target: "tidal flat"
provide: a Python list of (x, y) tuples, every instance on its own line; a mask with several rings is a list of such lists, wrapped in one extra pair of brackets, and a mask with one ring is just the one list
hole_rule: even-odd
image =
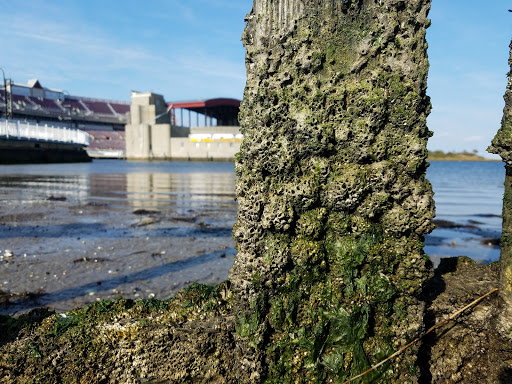
[(235, 220), (236, 208), (233, 190), (225, 191), (224, 184), (233, 185), (233, 164), (202, 166), (199, 162), (187, 165), (173, 164), (131, 164), (120, 161), (97, 161), (90, 165), (49, 165), (45, 167), (2, 167), (9, 174), (0, 178), (0, 314), (19, 314), (37, 307), (45, 307), (61, 312), (98, 301), (122, 297), (136, 299), (151, 298), (164, 299), (193, 282), (217, 284), (226, 279), (235, 253), (231, 232)]
[[(149, 298), (166, 299), (193, 282), (216, 284), (226, 279), (235, 254), (232, 230), (237, 210), (234, 191), (234, 168), (231, 163), (131, 162), (116, 160), (97, 160), (90, 164), (52, 165), (0, 166), (0, 313), (17, 315), (37, 307), (45, 307), (61, 312), (102, 300), (108, 300), (120, 297), (135, 299)], [(466, 255), (483, 264), (499, 259), (499, 247), (495, 240), (501, 235), (501, 204), (504, 172), (501, 163), (465, 162), (433, 162), (427, 172), (435, 192), (438, 228), (425, 238), (425, 251), (437, 266), (442, 257)]]

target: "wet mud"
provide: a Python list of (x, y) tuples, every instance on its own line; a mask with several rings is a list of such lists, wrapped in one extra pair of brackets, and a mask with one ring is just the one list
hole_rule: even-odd
[[(231, 233), (237, 210), (234, 194), (234, 177), (232, 169), (228, 172), (181, 175), (147, 172), (120, 174), (101, 174), (101, 170), (120, 169), (126, 166), (131, 170), (135, 165), (117, 161), (95, 161), (90, 166), (93, 173), (85, 177), (79, 164), (66, 171), (65, 164), (35, 171), (32, 167), (12, 168), (0, 180), (0, 314), (19, 314), (36, 307), (46, 307), (61, 312), (103, 299), (113, 299), (121, 296), (134, 299), (155, 297), (163, 300), (194, 281), (215, 284), (226, 279), (236, 251)], [(441, 257), (467, 255), (481, 262), (495, 261), (499, 257), (498, 232), (486, 220), (502, 221), (500, 217), (481, 216), (473, 220), (453, 221), (442, 218), (434, 221), (438, 228), (425, 238), (426, 251), (437, 266)]]
[[(37, 307), (46, 307), (59, 312), (65, 311), (101, 300), (108, 300), (120, 297), (135, 299), (150, 298), (167, 299), (178, 290), (195, 282), (217, 284), (226, 279), (235, 253), (231, 232), (236, 213), (234, 195), (213, 196), (206, 193), (153, 197), (154, 188), (143, 191), (144, 198), (128, 199), (126, 191), (120, 193), (116, 187), (102, 188), (102, 192), (89, 192), (85, 195), (62, 193), (62, 182), (52, 182), (49, 190), (0, 186), (0, 309), (1, 314), (19, 314)], [(105, 198), (107, 194), (117, 194), (117, 198)], [(193, 203), (194, 198), (202, 202)]]

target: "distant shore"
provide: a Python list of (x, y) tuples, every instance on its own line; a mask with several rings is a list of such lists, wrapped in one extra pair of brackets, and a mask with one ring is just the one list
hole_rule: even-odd
[(427, 161), (499, 161), (499, 159), (491, 159), (480, 156), (474, 153), (469, 152), (453, 153), (451, 152), (445, 153), (441, 151), (429, 151), (428, 157)]

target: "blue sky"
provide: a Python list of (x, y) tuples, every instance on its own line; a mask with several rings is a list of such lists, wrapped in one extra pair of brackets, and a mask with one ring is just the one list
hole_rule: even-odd
[[(34, 0), (23, 2), (0, 0), (0, 66), (13, 81), (25, 83), (32, 78), (38, 78), (44, 86), (66, 90), (75, 95), (122, 100), (129, 100), (131, 90), (150, 91), (162, 94), (169, 101), (223, 97), (241, 98), (245, 82), (244, 50), (240, 40), (244, 25), (244, 16), (251, 10), (252, 0), (70, 0), (64, 1)], [(427, 34), (431, 67), (428, 82), (428, 94), (432, 97), (433, 109), (427, 124), (434, 133), (428, 148), (447, 151), (478, 150), (482, 155), (499, 127), (504, 104), (503, 97), (508, 69), (508, 48), (512, 35), (512, 0), (492, 0), (485, 2), (473, 0), (433, 0), (430, 16), (432, 25)]]

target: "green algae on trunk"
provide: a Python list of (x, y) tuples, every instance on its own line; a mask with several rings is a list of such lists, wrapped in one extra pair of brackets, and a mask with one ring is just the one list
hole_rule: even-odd
[[(424, 303), (418, 298), (422, 287), (431, 274), (431, 264), (422, 249), (423, 235), (431, 230), (434, 213), (431, 186), (425, 178), (428, 131), (426, 124), (431, 102), (426, 94), (427, 61), (425, 37), (430, 0), (399, 1), (395, 0), (369, 1), (255, 0), (243, 37), (246, 53), (247, 83), (239, 117), (244, 138), (241, 150), (236, 159), (238, 218), (234, 231), (238, 251), (230, 277), (238, 302), (237, 329), (241, 338), (239, 355), (247, 370), (245, 380), (281, 383), (310, 382), (340, 382), (364, 370), (417, 336), (423, 327)], [(415, 351), (411, 350), (399, 359), (365, 378), (363, 382), (397, 383), (418, 382)]]

